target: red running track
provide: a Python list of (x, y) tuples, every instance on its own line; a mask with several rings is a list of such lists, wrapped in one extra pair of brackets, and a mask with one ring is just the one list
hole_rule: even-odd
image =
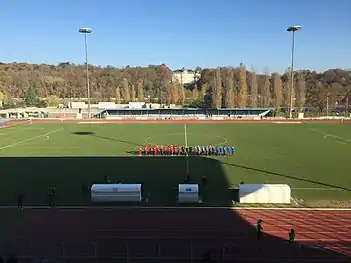
[[(64, 262), (171, 262), (197, 262), (205, 252), (210, 251), (217, 262), (252, 262), (349, 262), (351, 258), (351, 211), (342, 211), (241, 209), (237, 210), (225, 209), (186, 208), (170, 209), (92, 209), (58, 210), (31, 210), (25, 211), (25, 220), (12, 235), (12, 239), (7, 241), (5, 248), (23, 256), (38, 256), (59, 257), (63, 255), (68, 259)], [(263, 220), (264, 235), (261, 241), (257, 243), (254, 225), (259, 218)], [(296, 231), (297, 244), (292, 245), (287, 242), (288, 231), (293, 227)]]

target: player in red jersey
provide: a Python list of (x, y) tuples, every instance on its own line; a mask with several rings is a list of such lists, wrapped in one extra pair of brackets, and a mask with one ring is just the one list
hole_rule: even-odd
[(144, 149), (144, 153), (147, 157), (149, 150), (149, 149), (148, 145), (145, 145)]
[(169, 147), (169, 155), (172, 155), (172, 145), (167, 146)]
[(176, 145), (172, 148), (174, 148), (174, 155), (178, 155), (178, 147)]
[(142, 146), (139, 146), (138, 153), (139, 156), (143, 155), (142, 154)]
[(181, 153), (181, 146), (180, 145), (176, 146), (178, 147), (178, 155), (182, 154)]
[(155, 157), (158, 153), (158, 147), (156, 146), (154, 146), (154, 155)]
[(170, 145), (170, 155), (174, 155), (174, 150), (173, 145)]

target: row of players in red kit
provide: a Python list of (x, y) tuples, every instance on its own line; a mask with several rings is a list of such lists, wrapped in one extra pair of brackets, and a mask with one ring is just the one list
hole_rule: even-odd
[(141, 146), (139, 147), (138, 152), (139, 156), (144, 155), (179, 155), (186, 154), (188, 150), (186, 147), (178, 145), (167, 145), (169, 146), (161, 145), (157, 145), (153, 146), (151, 145), (147, 145), (143, 147)]
[(200, 146), (200, 145), (192, 147), (192, 146), (186, 147), (188, 146), (172, 145), (167, 146), (163, 145), (154, 145), (156, 146), (149, 145), (143, 146), (139, 146), (138, 152), (139, 156), (146, 155), (146, 156), (150, 155), (154, 156), (159, 155), (167, 155), (165, 156), (174, 155), (181, 155), (212, 156), (229, 156), (235, 154), (235, 146), (225, 146), (221, 145), (213, 146), (209, 145), (205, 146)]

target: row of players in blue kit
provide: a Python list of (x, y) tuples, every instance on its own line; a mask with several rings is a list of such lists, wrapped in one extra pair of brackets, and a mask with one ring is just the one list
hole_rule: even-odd
[(235, 155), (235, 146), (197, 146), (191, 147), (176, 145), (147, 145), (143, 147), (141, 145), (138, 151), (139, 156), (144, 155), (207, 155), (216, 156)]

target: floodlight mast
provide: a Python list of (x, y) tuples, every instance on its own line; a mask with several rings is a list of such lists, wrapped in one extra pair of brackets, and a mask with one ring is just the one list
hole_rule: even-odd
[(91, 117), (91, 103), (90, 92), (89, 73), (88, 56), (88, 52), (87, 35), (91, 33), (92, 33), (92, 29), (88, 28), (80, 28), (79, 31), (82, 34), (84, 34), (85, 51), (85, 55), (86, 73), (86, 82), (88, 101), (88, 119), (92, 118)]
[(290, 78), (291, 82), (290, 87), (290, 96), (289, 101), (290, 99), (289, 114), (289, 118), (292, 119), (293, 107), (293, 99), (294, 79), (294, 61), (295, 43), (295, 32), (301, 29), (301, 26), (299, 25), (294, 25), (287, 28), (288, 33), (289, 32), (292, 32), (292, 41), (291, 60), (291, 65)]

